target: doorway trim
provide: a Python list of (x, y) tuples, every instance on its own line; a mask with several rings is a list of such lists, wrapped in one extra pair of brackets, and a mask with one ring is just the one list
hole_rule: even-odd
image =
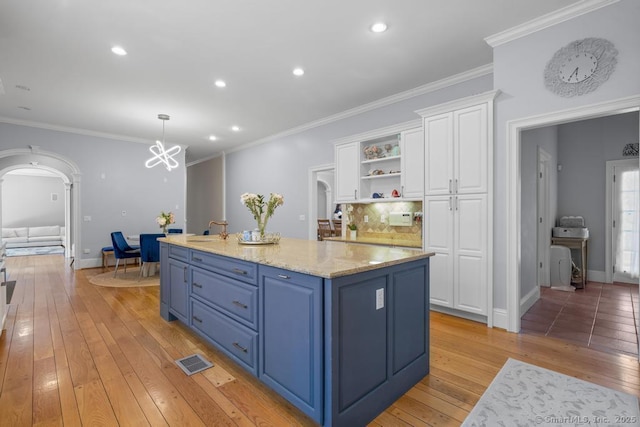
[(551, 155), (542, 148), (538, 146), (537, 155), (537, 207), (537, 252), (538, 256), (537, 263), (537, 281), (538, 291), (540, 286), (550, 287), (550, 267), (549, 263), (550, 255), (550, 225), (551, 221), (550, 196), (550, 178), (549, 169), (551, 166)]
[(313, 166), (308, 169), (308, 211), (307, 215), (308, 219), (308, 240), (317, 240), (317, 186), (318, 174), (321, 172), (333, 171), (335, 169), (334, 164), (325, 164), (323, 165)]
[(521, 149), (521, 134), (524, 130), (567, 123), (575, 121), (601, 117), (640, 110), (640, 95), (635, 95), (630, 97), (594, 104), (508, 121), (506, 125), (507, 192), (506, 269), (506, 294), (508, 321), (507, 330), (511, 332), (520, 332), (520, 314), (521, 234), (521, 167), (520, 163)]
[[(44, 169), (54, 173), (63, 179), (65, 186), (65, 224), (66, 228), (65, 239), (65, 257), (75, 259), (75, 251), (79, 250), (81, 239), (80, 212), (81, 200), (80, 181), (81, 175), (80, 170), (74, 162), (67, 158), (56, 153), (43, 151), (37, 147), (33, 146), (28, 149), (12, 149), (0, 151), (0, 180), (9, 171), (22, 168), (31, 168)], [(72, 268), (76, 269), (83, 268), (72, 261)]]

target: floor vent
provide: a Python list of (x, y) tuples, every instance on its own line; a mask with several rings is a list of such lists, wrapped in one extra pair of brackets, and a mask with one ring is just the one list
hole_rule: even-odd
[(176, 360), (176, 364), (189, 376), (209, 368), (214, 364), (206, 360), (200, 355), (195, 354), (181, 359)]

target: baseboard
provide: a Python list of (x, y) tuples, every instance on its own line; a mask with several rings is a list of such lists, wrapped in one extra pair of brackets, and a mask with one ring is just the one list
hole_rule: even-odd
[(503, 329), (508, 331), (508, 319), (507, 310), (505, 309), (494, 309), (493, 312), (493, 327)]
[(527, 312), (540, 297), (540, 287), (536, 285), (533, 289), (520, 299), (520, 313), (521, 315)]
[(474, 321), (482, 323), (487, 324), (487, 316), (480, 315), (472, 313), (465, 312), (460, 310), (453, 309), (432, 304), (430, 304), (430, 310), (434, 311)]

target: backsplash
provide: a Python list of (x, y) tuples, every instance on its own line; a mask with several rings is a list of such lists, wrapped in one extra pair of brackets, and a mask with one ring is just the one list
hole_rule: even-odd
[[(406, 234), (408, 238), (412, 238), (421, 239), (422, 231), (422, 222), (413, 220), (411, 226), (389, 226), (389, 214), (392, 212), (422, 212), (422, 202), (416, 201), (414, 202), (392, 202), (357, 204), (352, 204), (353, 208), (352, 216), (353, 220), (357, 227), (358, 233), (363, 236), (369, 234), (380, 234), (389, 233)], [(343, 206), (343, 229), (349, 220), (346, 214), (348, 205)], [(368, 216), (368, 222), (363, 221), (365, 216)], [(385, 221), (381, 221), (384, 215)]]

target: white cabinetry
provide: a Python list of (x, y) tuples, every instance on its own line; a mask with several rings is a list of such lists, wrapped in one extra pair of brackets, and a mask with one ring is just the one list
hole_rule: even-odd
[(493, 100), (498, 92), (492, 92), (418, 111), (423, 118), (425, 147), (424, 198), (424, 249), (435, 253), (430, 262), (431, 304), (486, 317), (487, 323), (492, 327), (492, 259), (492, 188)]
[(401, 160), (401, 196), (406, 199), (411, 198), (422, 199), (424, 192), (424, 138), (423, 130), (421, 127), (402, 132), (400, 138)]
[(348, 202), (357, 200), (358, 196), (359, 182), (359, 169), (357, 166), (359, 163), (359, 147), (357, 142), (351, 142), (353, 143), (337, 144), (335, 147), (335, 165), (336, 187), (336, 202)]
[[(420, 122), (414, 121), (340, 139), (335, 142), (336, 203), (347, 203), (354, 202), (367, 203), (385, 201), (422, 200), (424, 193), (424, 139)], [(375, 192), (383, 198), (374, 197)], [(398, 197), (392, 197), (396, 190)]]

